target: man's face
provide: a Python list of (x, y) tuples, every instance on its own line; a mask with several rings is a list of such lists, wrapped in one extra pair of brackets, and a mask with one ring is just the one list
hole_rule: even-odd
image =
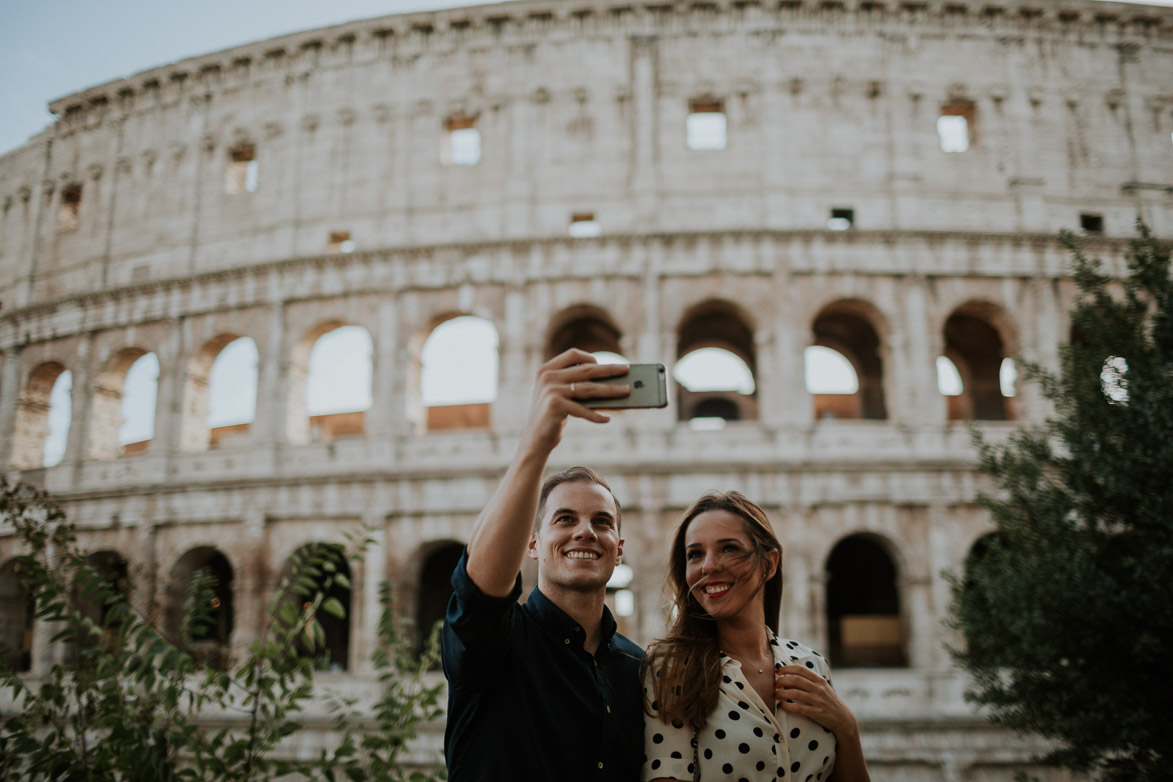
[(540, 587), (547, 596), (559, 590), (586, 591), (603, 590), (622, 554), (623, 540), (618, 533), (615, 500), (606, 488), (598, 484), (582, 482), (570, 482), (557, 485), (548, 495), (544, 515), (529, 542), (528, 555), (538, 562)]

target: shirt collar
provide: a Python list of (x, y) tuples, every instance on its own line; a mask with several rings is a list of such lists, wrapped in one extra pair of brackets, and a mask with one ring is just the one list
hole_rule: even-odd
[[(586, 638), (586, 633), (576, 621), (541, 592), (536, 585), (525, 602), (525, 607), (543, 627), (557, 636), (570, 639), (576, 648), (583, 648)], [(604, 605), (601, 621), (599, 651), (610, 647), (610, 642), (617, 630), (617, 624), (609, 608)]]

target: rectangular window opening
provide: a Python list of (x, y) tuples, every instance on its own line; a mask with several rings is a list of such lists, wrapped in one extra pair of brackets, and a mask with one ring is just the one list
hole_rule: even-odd
[(235, 147), (229, 151), (229, 159), (226, 168), (224, 190), (225, 194), (251, 193), (257, 190), (259, 182), (259, 166), (256, 156), (256, 149), (254, 145), (247, 144)]
[(601, 235), (601, 225), (595, 218), (594, 214), (584, 212), (572, 214), (569, 226), (569, 235), (574, 238), (589, 238)]
[(1091, 213), (1080, 213), (1080, 223), (1081, 231), (1086, 235), (1104, 235), (1103, 215)]
[(723, 101), (709, 98), (690, 100), (689, 111), (686, 121), (686, 145), (692, 151), (725, 150), (727, 142), (727, 122)]
[(445, 130), (441, 153), (441, 160), (444, 165), (456, 165), (469, 166), (476, 165), (481, 160), (481, 136), (476, 124), (476, 116), (455, 116), (445, 120)]
[(940, 147), (943, 152), (950, 153), (958, 153), (968, 151), (974, 142), (975, 104), (971, 101), (955, 101), (942, 106), (937, 121), (937, 130)]
[(63, 231), (76, 229), (79, 225), (82, 194), (82, 184), (71, 184), (64, 187), (62, 191), (57, 223), (58, 229)]
[(845, 231), (851, 229), (854, 224), (854, 209), (850, 208), (832, 208), (826, 226), (828, 230), (835, 231)]
[(326, 253), (350, 253), (354, 252), (356, 246), (349, 231), (332, 231), (329, 235), (329, 240), (326, 249)]

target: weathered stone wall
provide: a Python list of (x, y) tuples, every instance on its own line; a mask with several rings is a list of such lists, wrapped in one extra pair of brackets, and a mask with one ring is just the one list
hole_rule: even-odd
[[(750, 336), (736, 347), (753, 358), (756, 418), (697, 432), (670, 410), (626, 413), (605, 429), (572, 422), (554, 462), (599, 466), (624, 502), (625, 561), (634, 567), (636, 607), (625, 628), (643, 643), (663, 629), (660, 589), (666, 539), (680, 512), (705, 488), (737, 488), (764, 504), (785, 543), (784, 632), (827, 648), (827, 559), (841, 540), (862, 535), (887, 550), (896, 569), (906, 668), (840, 668), (835, 681), (862, 718), (875, 779), (1007, 779), (1031, 748), (987, 728), (962, 699), (964, 681), (945, 653), (946, 569), (956, 569), (989, 525), (974, 501), (980, 487), (966, 429), (937, 390), (935, 358), (961, 350), (948, 334), (958, 315), (985, 323), (998, 340), (997, 353), (1054, 364), (1072, 291), (1056, 232), (1101, 217), (1089, 248), (1117, 267), (1138, 214), (1164, 236), (1173, 231), (1173, 10), (1123, 4), (1083, 2), (525, 2), (374, 19), (265, 41), (147, 71), (55, 101), (59, 122), (0, 161), (0, 465), (55, 492), (94, 550), (116, 551), (161, 586), (183, 553), (204, 545), (222, 551), (234, 572), (234, 650), (257, 636), (262, 608), (292, 551), (367, 525), (376, 543), (354, 575), (348, 673), (325, 675), (344, 688), (363, 681), (377, 614), (377, 584), (398, 582), (410, 614), (428, 558), (447, 542), (462, 542), (514, 449), (536, 367), (550, 350), (555, 328), (586, 306), (618, 334), (617, 348), (632, 360), (675, 363), (700, 312), (715, 305)], [(489, 319), (499, 331), (500, 385), (487, 428), (429, 431), (419, 397), (419, 349), (433, 326), (456, 313)], [(372, 404), (358, 437), (318, 440), (305, 414), (305, 358), (314, 339), (337, 324), (363, 325), (374, 341)], [(817, 419), (803, 379), (803, 349), (810, 344), (848, 345), (862, 322), (871, 332), (881, 413), (865, 420)], [(198, 412), (199, 387), (216, 352), (234, 336), (251, 336), (259, 351), (257, 419), (213, 448)], [(154, 440), (138, 452), (118, 457), (109, 411), (129, 356), (155, 352), (161, 364)], [(26, 460), (43, 438), (44, 383), (60, 368), (73, 372), (72, 429), (62, 464), (41, 468)], [(685, 121), (691, 100), (719, 101), (727, 121), (727, 147), (703, 152), (685, 146)], [(477, 165), (444, 165), (445, 121), (474, 121), (483, 149)], [(943, 153), (934, 124), (945, 106), (969, 111), (970, 149)], [(224, 192), (230, 157), (250, 148), (258, 170), (255, 191)], [(1005, 404), (1008, 418), (1038, 422), (1047, 412), (1029, 386)], [(600, 224), (597, 238), (568, 237), (571, 215), (587, 213)], [(34, 634), (32, 676), (51, 664), (42, 633)], [(853, 209), (850, 231), (827, 230), (831, 209)], [(0, 567), (15, 553), (13, 538), (0, 530)], [(81, 186), (75, 222), (60, 213)], [(356, 251), (327, 247), (345, 232)], [(995, 438), (1014, 424), (980, 423)]]

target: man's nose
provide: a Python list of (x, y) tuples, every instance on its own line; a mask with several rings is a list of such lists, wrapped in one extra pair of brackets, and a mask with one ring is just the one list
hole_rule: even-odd
[(576, 527), (574, 538), (579, 538), (596, 539), (597, 536), (593, 527), (589, 520), (585, 520)]

